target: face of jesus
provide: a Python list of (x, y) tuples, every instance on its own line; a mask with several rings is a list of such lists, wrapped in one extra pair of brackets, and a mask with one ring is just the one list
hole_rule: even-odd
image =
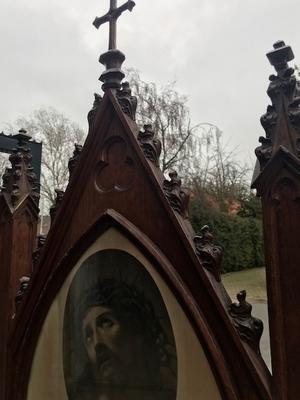
[(94, 306), (88, 310), (83, 319), (82, 326), (85, 347), (90, 361), (92, 365), (94, 376), (97, 384), (119, 384), (128, 381), (128, 375), (137, 365), (135, 360), (137, 353), (139, 340), (128, 332), (121, 323), (110, 308), (101, 306)]

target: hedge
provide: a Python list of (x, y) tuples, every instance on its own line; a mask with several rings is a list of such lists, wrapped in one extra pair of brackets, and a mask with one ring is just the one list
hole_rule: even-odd
[(198, 203), (192, 205), (190, 212), (191, 216), (191, 222), (194, 228), (195, 232), (199, 233), (200, 230), (203, 225), (208, 225), (215, 238), (215, 242), (224, 248), (222, 267), (223, 272), (228, 272), (263, 266), (264, 264), (262, 225), (261, 220), (253, 217), (244, 218), (237, 215), (232, 215), (214, 210), (209, 210), (204, 208)]

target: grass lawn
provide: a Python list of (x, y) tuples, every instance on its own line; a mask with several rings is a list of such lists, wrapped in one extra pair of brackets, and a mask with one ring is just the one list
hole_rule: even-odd
[(235, 301), (236, 299), (236, 294), (241, 290), (245, 289), (247, 292), (247, 299), (251, 302), (267, 302), (266, 288), (265, 273), (265, 268), (255, 268), (242, 271), (223, 274), (222, 277), (222, 281), (232, 300)]

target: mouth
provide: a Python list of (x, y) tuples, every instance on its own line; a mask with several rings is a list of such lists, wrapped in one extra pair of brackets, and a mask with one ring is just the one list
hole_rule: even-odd
[(97, 365), (100, 367), (104, 366), (113, 361), (113, 358), (111, 354), (107, 353), (101, 353), (97, 355)]

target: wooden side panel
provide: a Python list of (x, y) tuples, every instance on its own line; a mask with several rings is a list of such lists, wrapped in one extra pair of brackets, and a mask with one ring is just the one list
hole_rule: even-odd
[(270, 330), (272, 357), (272, 364), (274, 379), (273, 397), (277, 400), (296, 399), (300, 391), (299, 375), (300, 345), (299, 339), (300, 321), (298, 309), (300, 302), (299, 284), (300, 280), (300, 255), (299, 248), (300, 226), (300, 189), (299, 182), (288, 173), (282, 172), (282, 178), (276, 182), (269, 196), (263, 196), (264, 223), (267, 269), (267, 276), (268, 296), (270, 316)]
[(4, 398), (5, 382), (5, 375), (7, 356), (8, 333), (9, 321), (9, 313), (11, 300), (9, 287), (10, 285), (10, 268), (11, 254), (9, 250), (12, 244), (11, 241), (12, 224), (11, 217), (8, 212), (3, 212), (0, 216), (0, 399)]

